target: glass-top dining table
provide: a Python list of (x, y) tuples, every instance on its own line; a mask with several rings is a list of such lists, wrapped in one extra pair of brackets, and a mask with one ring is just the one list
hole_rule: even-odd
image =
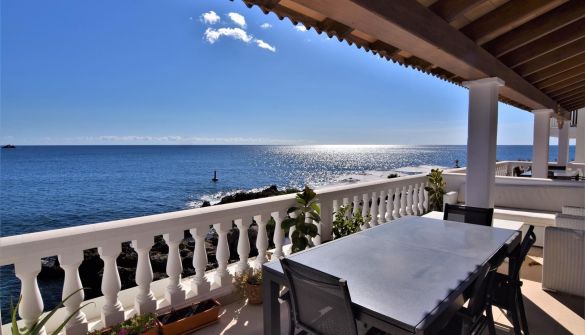
[[(391, 334), (432, 334), (444, 325), (464, 303), (463, 293), (475, 280), (479, 268), (488, 262), (503, 261), (502, 254), (513, 255), (519, 248), (521, 237), (520, 231), (412, 216), (408, 216), (287, 256), (305, 265), (347, 280), (353, 306), (358, 320)], [(264, 297), (263, 314), (264, 334), (280, 334), (280, 305), (278, 301), (280, 289), (286, 283), (280, 263), (276, 260), (263, 264), (263, 293)]]

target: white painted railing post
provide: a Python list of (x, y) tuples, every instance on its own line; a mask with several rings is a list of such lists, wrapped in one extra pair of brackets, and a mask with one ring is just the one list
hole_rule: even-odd
[(169, 277), (169, 282), (165, 292), (165, 301), (171, 306), (179, 304), (185, 301), (186, 295), (186, 291), (181, 282), (181, 274), (183, 270), (179, 247), (180, 244), (184, 237), (184, 233), (183, 230), (175, 230), (163, 235), (165, 241), (169, 248), (166, 270), (166, 272)]
[(374, 227), (374, 226), (378, 225), (378, 193), (376, 192), (372, 192), (371, 202), (372, 200), (371, 209), (371, 213), (372, 219), (370, 223), (370, 227)]
[(357, 195), (353, 197), (353, 204), (352, 213), (354, 217), (356, 215), (358, 210), (359, 210), (359, 198)]
[[(44, 306), (41, 294), (38, 286), (37, 277), (41, 270), (41, 263), (40, 258), (34, 257), (22, 259), (15, 263), (15, 274), (21, 283), (21, 301), (18, 309), (18, 313), (27, 329), (30, 329), (38, 320), (43, 311)], [(46, 334), (44, 326), (41, 330), (40, 335)]]
[(253, 217), (258, 227), (256, 242), (256, 246), (258, 253), (254, 266), (256, 268), (261, 269), (263, 264), (267, 261), (267, 257), (266, 253), (268, 248), (268, 241), (267, 228), (266, 230), (267, 223), (271, 216), (270, 213), (263, 213), (259, 215)]
[(138, 257), (136, 273), (136, 282), (139, 288), (139, 293), (135, 296), (134, 309), (139, 314), (144, 314), (155, 313), (157, 306), (157, 302), (151, 290), (151, 283), (153, 279), (153, 273), (150, 258), (150, 250), (154, 243), (154, 237), (149, 235), (144, 236), (140, 236), (132, 241), (131, 246), (136, 250)]
[(216, 253), (216, 259), (218, 263), (218, 267), (215, 273), (215, 283), (221, 287), (231, 284), (231, 277), (227, 269), (230, 253), (229, 246), (227, 238), (227, 234), (232, 226), (231, 222), (225, 222), (221, 223), (217, 223), (213, 225), (215, 230), (218, 234), (218, 243)]
[(424, 191), (425, 183), (420, 183), (419, 186), (418, 204), (418, 208), (420, 215), (423, 215), (425, 211), (424, 204)]
[(413, 215), (418, 215), (418, 184), (414, 184), (412, 187), (412, 205), (411, 207)]
[(101, 315), (102, 323), (104, 327), (108, 327), (124, 321), (124, 310), (121, 303), (118, 299), (118, 294), (121, 288), (121, 284), (116, 261), (117, 258), (121, 252), (121, 244), (117, 242), (113, 242), (99, 246), (98, 251), (104, 263), (104, 267), (101, 288), (103, 294), (105, 298), (105, 303), (102, 308)]
[(62, 297), (62, 301), (69, 297), (64, 303), (67, 313), (67, 317), (74, 315), (65, 326), (65, 335), (83, 335), (87, 333), (88, 327), (86, 315), (79, 309), (84, 300), (84, 293), (78, 269), (83, 260), (83, 251), (69, 250), (58, 255), (59, 262), (65, 273)]
[(286, 211), (281, 211), (279, 212), (273, 213), (273, 217), (275, 222), (275, 228), (273, 238), (273, 240), (275, 247), (271, 260), (275, 260), (280, 258), (284, 256), (283, 250), (284, 236), (284, 232), (282, 229), (282, 222), (284, 218), (286, 218)]
[[(364, 217), (370, 214), (370, 210), (369, 199), (370, 199), (369, 194), (365, 193), (362, 196), (363, 203), (362, 212), (362, 213)], [(361, 230), (364, 230), (370, 228), (370, 222), (364, 220), (364, 224), (361, 226)]]
[(401, 188), (393, 188), (394, 192), (393, 212), (392, 213), (393, 218), (396, 219), (400, 218), (400, 213), (401, 193)]
[(379, 204), (378, 208), (379, 214), (379, 219), (378, 224), (386, 223), (385, 212), (386, 214), (386, 194), (385, 190), (381, 190), (379, 193)]
[(406, 215), (411, 215), (413, 214), (412, 209), (412, 205), (413, 201), (412, 196), (413, 198), (413, 190), (412, 185), (408, 185), (406, 188), (406, 205), (405, 212), (406, 210)]
[(191, 282), (191, 290), (194, 295), (198, 295), (206, 293), (210, 291), (210, 283), (205, 278), (205, 273), (208, 261), (206, 248), (205, 247), (205, 238), (208, 232), (207, 226), (200, 228), (189, 229), (195, 241), (195, 245), (193, 255), (193, 263), (196, 273)]
[(407, 194), (406, 187), (402, 187), (401, 189), (400, 204), (400, 212), (399, 210), (400, 217), (403, 217), (407, 215), (406, 208), (406, 202)]
[(251, 223), (249, 219), (244, 218), (242, 219), (236, 219), (235, 223), (239, 231), (239, 237), (238, 241), (237, 250), (239, 256), (239, 260), (236, 272), (240, 273), (244, 272), (249, 269), (248, 258), (249, 260), (250, 247), (248, 229)]
[(313, 221), (307, 214), (305, 218), (305, 223), (311, 223), (315, 225), (317, 227), (318, 231), (316, 236), (310, 239), (312, 240), (313, 245), (320, 245), (321, 243), (321, 224), (322, 223)]
[(321, 242), (328, 241), (332, 239), (332, 232), (333, 210), (332, 201), (330, 198), (321, 199), (320, 205), (321, 213), (320, 218), (321, 216), (320, 230)]
[(394, 189), (389, 189), (387, 192), (387, 196), (388, 198), (386, 204), (386, 213), (385, 218), (386, 222), (393, 220), (393, 208), (394, 200), (393, 202)]

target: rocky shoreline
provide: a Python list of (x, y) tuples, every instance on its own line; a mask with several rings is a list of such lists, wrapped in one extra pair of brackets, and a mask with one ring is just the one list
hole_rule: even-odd
[[(96, 248), (84, 251), (84, 260), (80, 266), (79, 271), (83, 287), (88, 288), (85, 292), (87, 300), (101, 295), (101, 284), (103, 272), (103, 262), (99, 256)], [(130, 242), (124, 242), (122, 246), (122, 251), (117, 260), (117, 264), (123, 290), (136, 286), (135, 278), (138, 255), (130, 245)], [(155, 236), (153, 246), (150, 252), (150, 258), (154, 277), (153, 281), (167, 277), (166, 268), (168, 248), (162, 236)], [(217, 205), (300, 192), (296, 189), (290, 189), (280, 190), (274, 185), (258, 192), (240, 192), (222, 198)], [(185, 231), (185, 237), (179, 247), (183, 268), (182, 277), (192, 276), (196, 273), (192, 263), (193, 252), (195, 242), (189, 231)], [(49, 257), (42, 260), (42, 269), (38, 277), (40, 282), (62, 280), (64, 276), (64, 272), (60, 266), (57, 257)], [(215, 255), (218, 239), (217, 234), (212, 228), (207, 236), (205, 241), (208, 258), (207, 271), (217, 267), (217, 261)], [(234, 226), (228, 233), (227, 238), (230, 251), (230, 263), (237, 261), (237, 245), (239, 237), (239, 231)], [(257, 231), (257, 225), (253, 222), (248, 231), (251, 250), (249, 256), (253, 257), (257, 255), (256, 243)], [(274, 231), (267, 226), (270, 246), (273, 246), (272, 238)], [(209, 202), (204, 202), (202, 207), (212, 206)]]

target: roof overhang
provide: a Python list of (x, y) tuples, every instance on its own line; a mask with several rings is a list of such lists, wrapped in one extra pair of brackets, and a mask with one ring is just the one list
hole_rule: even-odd
[(565, 112), (585, 107), (585, 2), (580, 0), (540, 0), (522, 1), (490, 0), (394, 0), (390, 1), (362, 0), (242, 0), (249, 6), (257, 5), (266, 13), (273, 12), (281, 19), (288, 18), (295, 24), (300, 23), (319, 32), (323, 32), (392, 61), (420, 70), (459, 85), (463, 82), (488, 77), (498, 77), (505, 81), (505, 86), (500, 89), (500, 100), (526, 110), (549, 108), (568, 116)]

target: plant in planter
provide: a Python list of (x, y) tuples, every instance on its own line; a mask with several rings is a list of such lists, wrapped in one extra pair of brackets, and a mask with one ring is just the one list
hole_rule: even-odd
[(288, 232), (291, 227), (296, 227), (290, 237), (292, 244), (292, 253), (298, 252), (314, 245), (311, 239), (318, 235), (318, 228), (316, 224), (320, 222), (320, 208), (317, 202), (318, 200), (314, 191), (309, 187), (307, 185), (301, 193), (297, 193), (296, 200), (298, 206), (292, 207), (286, 212), (290, 215), (282, 222), (282, 229)]
[(262, 304), (263, 300), (262, 293), (262, 271), (259, 269), (249, 269), (242, 273), (235, 276), (235, 281), (237, 286), (244, 297), (247, 298), (249, 303), (255, 305)]
[[(11, 331), (12, 335), (34, 335), (43, 334), (42, 330), (51, 317), (53, 317), (58, 310), (63, 307), (65, 302), (76, 294), (83, 289), (80, 289), (73, 292), (59, 303), (54, 309), (43, 317), (38, 320), (34, 325), (29, 328), (24, 327), (19, 329), (17, 322), (17, 313), (22, 297), (20, 297), (19, 301), (15, 307), (11, 308)], [(60, 333), (65, 327), (69, 320), (75, 316), (81, 309), (90, 304), (90, 302), (81, 306), (77, 309), (67, 318), (52, 332), (48, 335), (56, 335)]]
[(143, 315), (136, 315), (133, 317), (118, 324), (111, 327), (91, 332), (87, 335), (157, 335), (159, 332), (159, 326), (157, 318), (154, 314), (147, 314)]
[(335, 212), (335, 216), (332, 229), (333, 237), (335, 239), (349, 235), (359, 231), (363, 225), (371, 220), (371, 215), (363, 216), (362, 213), (362, 209), (358, 208), (354, 214), (349, 214), (350, 209), (351, 211), (351, 206), (347, 205), (344, 205), (339, 207), (338, 211)]
[(219, 310), (220, 304), (216, 300), (210, 299), (199, 303), (188, 306), (157, 316), (157, 318), (162, 335), (173, 335), (186, 334), (205, 327), (218, 321), (219, 317)]
[(446, 193), (445, 188), (446, 184), (443, 179), (442, 170), (438, 169), (432, 169), (430, 174), (428, 176), (429, 182), (429, 186), (426, 186), (424, 190), (428, 192), (429, 200), (429, 211), (443, 211), (443, 195)]

